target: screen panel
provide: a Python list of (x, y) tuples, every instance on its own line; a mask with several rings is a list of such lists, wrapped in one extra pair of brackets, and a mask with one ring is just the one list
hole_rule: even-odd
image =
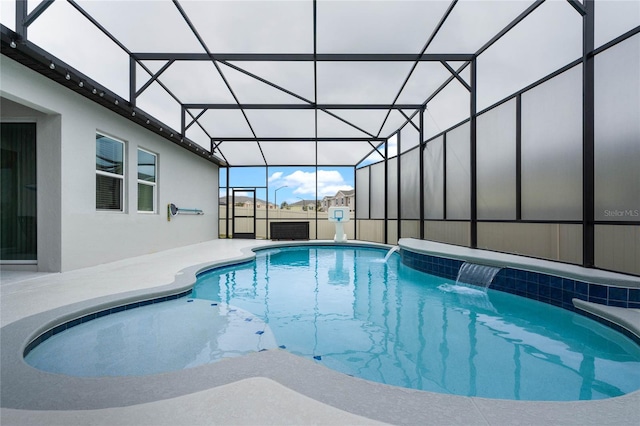
[(165, 90), (155, 81), (137, 98), (137, 106), (146, 113), (150, 114), (154, 118), (171, 127), (175, 130), (179, 130), (181, 125), (180, 117), (181, 111), (181, 105)]
[(268, 53), (313, 53), (313, 2), (286, 1), (282, 2), (261, 2), (205, 1), (188, 1), (181, 4), (207, 45), (217, 52)]
[(594, 4), (595, 9), (594, 13), (595, 19), (595, 46), (596, 48), (640, 25), (640, 2), (636, 1), (596, 1)]
[(220, 151), (231, 166), (239, 166), (243, 165), (250, 166), (254, 166), (260, 164), (264, 165), (265, 163), (258, 145), (256, 142), (247, 142), (233, 141), (231, 142), (222, 142), (218, 147)]
[(527, 92), (522, 95), (522, 218), (526, 220), (582, 220), (582, 66), (580, 65)]
[(435, 27), (448, 6), (447, 2), (419, 1), (399, 2), (377, 1), (373, 2), (347, 1), (322, 1), (317, 3), (317, 27), (318, 41), (317, 48), (319, 53), (412, 53), (419, 52), (425, 42), (425, 38)]
[[(478, 85), (477, 98), (478, 110), (481, 110), (529, 85), (582, 56), (582, 18), (567, 1), (546, 1), (477, 58), (477, 77)], [(508, 2), (499, 2), (501, 5)]]
[(447, 133), (446, 152), (446, 219), (470, 219), (470, 123), (466, 123), (458, 127)]
[(401, 198), (401, 219), (420, 219), (420, 192), (419, 156), (420, 150), (417, 148), (402, 154), (401, 155)]
[(370, 166), (371, 180), (371, 199), (370, 214), (372, 219), (384, 219), (385, 213), (385, 162), (381, 162)]
[(90, 22), (78, 13), (76, 9), (67, 2), (55, 1), (28, 27), (28, 39), (54, 56), (125, 99), (129, 99), (129, 58), (128, 54)]
[(369, 219), (369, 185), (370, 167), (364, 167), (356, 170), (356, 219)]
[(640, 221), (640, 61), (640, 34), (595, 56), (595, 219), (605, 221)]
[(424, 160), (424, 209), (425, 219), (444, 219), (444, 207), (443, 203), (444, 199), (444, 161), (443, 142), (444, 138), (441, 136), (427, 143), (423, 152)]
[(511, 100), (477, 117), (477, 219), (495, 219), (516, 220), (516, 99)]
[[(152, 1), (154, 2), (144, 1), (119, 2), (115, 12), (113, 2), (93, 1), (78, 1), (83, 9), (89, 13), (124, 45), (133, 52), (193, 52), (204, 53), (204, 50), (176, 7), (171, 2)], [(151, 16), (153, 20), (153, 25), (146, 25)], [(132, 28), (144, 28), (144, 31), (132, 31)], [(171, 27), (171, 31), (166, 30)], [(40, 3), (36, 1), (32, 3)]]
[(273, 165), (315, 165), (315, 151), (316, 143), (304, 141), (265, 141), (260, 144), (263, 153), (268, 164)]
[[(403, 153), (408, 151), (415, 147), (419, 144), (419, 132), (410, 122), (402, 128), (401, 133), (401, 152)], [(415, 117), (415, 121), (419, 121), (417, 117)]]
[(398, 157), (395, 157), (388, 160), (387, 179), (387, 185), (388, 191), (386, 199), (387, 205), (387, 219), (398, 219), (398, 181), (397, 177), (398, 169)]
[(470, 98), (468, 90), (456, 80), (453, 80), (436, 96), (427, 105), (424, 117), (425, 122), (424, 137), (428, 139), (457, 124), (468, 118), (470, 114)]

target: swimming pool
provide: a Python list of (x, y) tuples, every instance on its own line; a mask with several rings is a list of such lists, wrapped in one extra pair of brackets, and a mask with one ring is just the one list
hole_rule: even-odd
[[(387, 264), (382, 261), (386, 251), (351, 247), (297, 247), (257, 252), (256, 261), (214, 270), (200, 275), (191, 296), (173, 301), (183, 312), (175, 317), (184, 319), (184, 309), (204, 310), (198, 325), (221, 310), (235, 309), (239, 313), (235, 325), (252, 327), (246, 338), (264, 337), (264, 348), (258, 338), (242, 350), (261, 350), (281, 346), (294, 353), (348, 374), (389, 384), (453, 394), (524, 400), (561, 400), (600, 399), (632, 392), (640, 387), (638, 347), (626, 337), (579, 315), (554, 307), (490, 289), (485, 292), (417, 271), (399, 263), (399, 255), (392, 256)], [(160, 330), (144, 313), (149, 306), (124, 312), (140, 316), (139, 332), (160, 339)], [(32, 363), (39, 352), (67, 333), (100, 324), (102, 317), (54, 336), (32, 350), (26, 358)], [(202, 361), (212, 352), (206, 344), (195, 351)], [(232, 328), (218, 327), (217, 338), (224, 338)], [(125, 313), (106, 316), (105, 322)], [(195, 365), (195, 356), (185, 366)]]

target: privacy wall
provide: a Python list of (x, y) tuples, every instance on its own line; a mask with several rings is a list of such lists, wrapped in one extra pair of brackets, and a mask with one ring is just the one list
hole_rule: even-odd
[[(395, 244), (400, 237), (411, 237), (555, 260), (640, 275), (640, 150), (640, 36), (636, 29), (601, 45), (595, 51), (593, 61), (578, 59), (541, 78), (470, 117), (470, 94), (466, 93), (467, 103), (459, 102), (468, 117), (439, 133), (429, 126), (438, 110), (427, 103), (426, 108), (396, 134), (397, 152), (380, 162), (356, 170), (358, 238)], [(375, 222), (384, 229), (377, 233), (371, 232), (366, 222)], [(414, 144), (412, 136), (421, 133), (427, 136), (421, 145)], [(382, 211), (380, 197), (388, 194), (386, 210)], [(593, 257), (592, 265), (584, 256), (590, 249)], [(585, 101), (593, 90), (593, 104)], [(592, 235), (584, 228), (592, 227)]]

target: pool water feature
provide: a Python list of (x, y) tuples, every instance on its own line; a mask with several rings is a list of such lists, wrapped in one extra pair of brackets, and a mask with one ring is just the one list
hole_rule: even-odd
[(468, 284), (485, 288), (488, 288), (495, 277), (501, 268), (465, 262), (460, 267), (456, 280), (456, 284)]
[[(350, 375), (387, 384), (451, 394), (521, 400), (584, 400), (609, 398), (640, 389), (640, 348), (627, 337), (601, 324), (566, 310), (503, 292), (457, 286), (454, 281), (424, 273), (402, 264), (397, 254), (384, 263), (385, 250), (344, 246), (330, 247), (302, 246), (258, 251), (255, 261), (216, 269), (200, 274), (189, 299), (177, 300), (184, 306), (198, 304), (204, 307), (217, 303), (243, 313), (245, 323), (262, 322), (261, 331), (274, 339), (263, 346), (259, 340), (245, 350), (281, 348)], [(210, 358), (210, 347), (203, 343), (195, 353), (203, 360)], [(150, 321), (136, 331), (150, 335), (156, 333), (154, 322)], [(26, 358), (32, 364), (39, 348), (47, 346), (57, 335), (35, 348)], [(176, 368), (186, 368), (194, 364), (183, 360)], [(192, 320), (180, 314), (179, 321), (189, 324)], [(95, 320), (73, 328), (91, 327)], [(79, 343), (67, 340), (66, 346), (72, 348)], [(143, 312), (147, 307), (131, 310)], [(197, 322), (207, 323), (204, 316)]]

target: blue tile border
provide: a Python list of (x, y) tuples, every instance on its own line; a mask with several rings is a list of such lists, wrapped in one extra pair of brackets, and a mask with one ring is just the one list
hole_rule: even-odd
[(96, 312), (94, 312), (58, 325), (44, 332), (30, 342), (26, 347), (23, 353), (23, 357), (26, 357), (34, 348), (51, 337), (71, 328), (86, 322), (112, 314), (125, 311), (152, 304), (164, 302), (170, 300), (176, 300), (187, 296), (192, 293), (192, 288), (180, 293), (147, 300), (129, 303), (130, 304), (116, 306)]
[[(558, 306), (571, 311), (577, 311), (572, 302), (574, 298), (609, 306), (628, 308), (640, 308), (640, 289), (589, 283), (548, 274), (503, 267), (495, 277), (490, 288)], [(418, 253), (402, 248), (400, 252), (402, 263), (412, 268), (434, 275), (452, 280), (456, 279), (459, 268), (465, 261)]]

